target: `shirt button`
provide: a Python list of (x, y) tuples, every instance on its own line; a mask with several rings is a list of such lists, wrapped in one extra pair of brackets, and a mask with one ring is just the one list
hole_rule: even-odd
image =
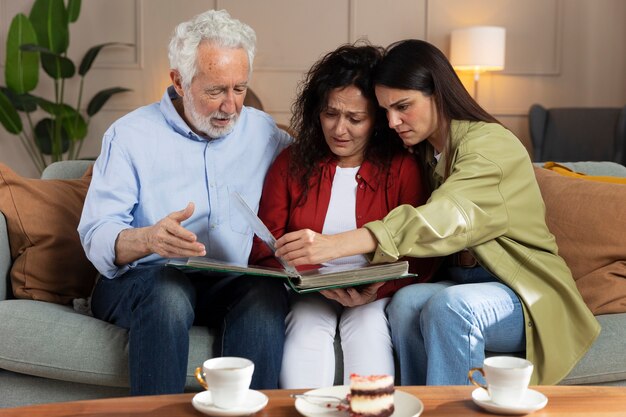
[(364, 189), (365, 188), (364, 184), (360, 184), (359, 187), (360, 189)]

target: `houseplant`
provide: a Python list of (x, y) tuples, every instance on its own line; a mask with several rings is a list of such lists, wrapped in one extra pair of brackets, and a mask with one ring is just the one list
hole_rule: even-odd
[[(0, 122), (9, 133), (18, 136), (27, 153), (40, 172), (50, 163), (64, 159), (77, 159), (80, 155), (80, 150), (87, 133), (90, 120), (113, 95), (131, 90), (121, 87), (114, 87), (103, 90), (93, 96), (85, 109), (81, 109), (85, 77), (102, 48), (114, 46), (133, 46), (116, 42), (105, 43), (94, 46), (85, 53), (77, 69), (74, 63), (67, 55), (69, 43), (69, 25), (78, 19), (82, 0), (35, 0), (28, 17), (20, 12), (13, 18), (8, 32), (5, 67), (5, 86), (0, 87)], [(44, 73), (51, 78), (54, 88), (54, 97), (50, 99), (30, 94), (39, 84), (40, 65)], [(78, 93), (75, 101), (70, 103), (65, 95), (66, 85), (70, 82), (79, 83)], [(35, 122), (33, 116), (44, 114), (43, 118)]]

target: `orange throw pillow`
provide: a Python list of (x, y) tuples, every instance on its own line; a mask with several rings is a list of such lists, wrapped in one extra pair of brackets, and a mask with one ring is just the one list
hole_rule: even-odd
[(70, 304), (74, 298), (84, 298), (89, 296), (95, 281), (97, 272), (85, 255), (79, 239), (77, 228), (86, 194), (91, 178), (91, 167), (81, 179), (65, 180), (54, 180), (32, 179), (21, 177), (4, 164), (0, 164), (0, 210), (6, 217), (11, 255), (13, 263), (10, 272), (13, 294), (17, 298), (45, 301), (61, 304)]
[(546, 207), (546, 223), (551, 232), (555, 235), (559, 252), (571, 270), (577, 286), (585, 302), (595, 315), (626, 312), (626, 209), (626, 185), (592, 181), (565, 176), (542, 168), (535, 168), (535, 173)]

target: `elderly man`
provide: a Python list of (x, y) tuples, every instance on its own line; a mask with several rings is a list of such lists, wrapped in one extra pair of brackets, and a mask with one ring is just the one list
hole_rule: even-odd
[(94, 173), (78, 229), (86, 254), (102, 275), (95, 288), (92, 299), (92, 311), (96, 317), (129, 330), (129, 362), (131, 395), (183, 392), (185, 385), (189, 343), (189, 330), (194, 323), (218, 328), (214, 352), (216, 356), (241, 356), (253, 360), (256, 366), (251, 388), (277, 388), (284, 338), (284, 319), (288, 309), (285, 290), (280, 280), (183, 272), (165, 265), (169, 258), (203, 256), (246, 264), (252, 241), (252, 232), (245, 220), (229, 203), (229, 194), (237, 190), (252, 206), (258, 204), (266, 171), (278, 153), (290, 143), (291, 138), (265, 113), (243, 106), (255, 52), (256, 35), (250, 27), (230, 17), (227, 12), (210, 10), (178, 25), (169, 44), (170, 76), (172, 82), (160, 102), (137, 109), (114, 123), (104, 135), (101, 153), (94, 166)]

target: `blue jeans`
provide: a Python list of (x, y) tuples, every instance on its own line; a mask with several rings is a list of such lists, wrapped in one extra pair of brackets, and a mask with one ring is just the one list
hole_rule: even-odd
[(92, 310), (95, 317), (129, 330), (129, 366), (131, 395), (140, 395), (179, 393), (184, 390), (188, 360), (189, 344), (189, 330), (193, 324), (205, 325), (217, 328), (215, 344), (212, 348), (215, 356), (238, 356), (251, 359), (255, 364), (251, 389), (277, 389), (282, 358), (285, 329), (284, 323), (288, 308), (286, 291), (282, 280), (247, 276), (213, 275), (202, 273), (188, 273), (161, 265), (136, 268), (114, 279), (101, 278), (95, 287), (92, 299)]
[(400, 369), (400, 385), (465, 385), (469, 383), (467, 372), (474, 367), (481, 367), (485, 357), (485, 351), (509, 353), (525, 351), (525, 332), (523, 312), (520, 300), (509, 287), (485, 275), (486, 271), (479, 267), (467, 269), (465, 280), (454, 271), (454, 281), (414, 284), (400, 289), (392, 298), (387, 310), (394, 345)]

